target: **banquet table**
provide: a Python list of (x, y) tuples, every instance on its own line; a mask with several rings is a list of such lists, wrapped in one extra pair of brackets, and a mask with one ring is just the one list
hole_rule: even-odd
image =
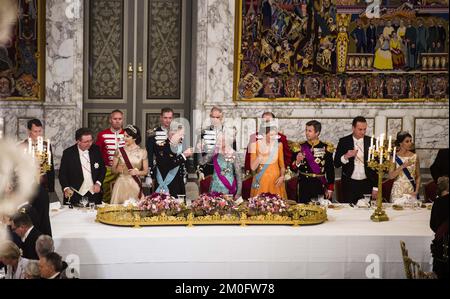
[(402, 256), (400, 246), (400, 240), (405, 241), (410, 257), (421, 264), (424, 271), (431, 271), (431, 261), (430, 244), (434, 234), (429, 227), (430, 209), (407, 209), (401, 210), (385, 209), (391, 221), (377, 223), (370, 220), (372, 209), (344, 206), (340, 209), (327, 209), (328, 219), (324, 224), (307, 226), (267, 225), (242, 226), (234, 225), (214, 225), (189, 227), (181, 226), (124, 227), (112, 226), (95, 222), (96, 211), (64, 208), (51, 213), (51, 221), (56, 250), (70, 265), (73, 275), (83, 278), (214, 278), (218, 279), (251, 278), (273, 279), (278, 278), (405, 278)]

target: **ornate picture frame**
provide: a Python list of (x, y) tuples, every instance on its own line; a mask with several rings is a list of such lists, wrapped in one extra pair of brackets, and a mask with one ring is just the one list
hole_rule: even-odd
[[(380, 16), (373, 17), (367, 10), (367, 2), (355, 0), (236, 0), (233, 101), (313, 101), (336, 102), (407, 102), (448, 101), (449, 91), (435, 85), (432, 89), (427, 83), (424, 89), (422, 84), (438, 78), (439, 83), (448, 77), (448, 53), (449, 45), (448, 30), (448, 0), (438, 0), (433, 2), (401, 1), (381, 1)], [(323, 81), (319, 92), (313, 92), (311, 83), (317, 75)], [(419, 86), (413, 86), (410, 81), (420, 75)], [(425, 31), (434, 38), (421, 39)], [(362, 80), (354, 80), (353, 76), (360, 76)], [(413, 35), (418, 39), (412, 42)]]
[(18, 6), (17, 22), (13, 28), (13, 32), (9, 41), (2, 47), (0, 47), (0, 100), (23, 101), (45, 101), (45, 18), (46, 0), (17, 0)]

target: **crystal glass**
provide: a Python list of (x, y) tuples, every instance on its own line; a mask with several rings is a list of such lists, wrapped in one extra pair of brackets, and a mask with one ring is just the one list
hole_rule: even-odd
[(94, 202), (90, 202), (89, 205), (89, 209), (92, 211), (96, 210), (95, 209), (95, 203)]
[(86, 207), (89, 202), (88, 198), (87, 196), (83, 196), (80, 201), (80, 202), (83, 206), (85, 209)]

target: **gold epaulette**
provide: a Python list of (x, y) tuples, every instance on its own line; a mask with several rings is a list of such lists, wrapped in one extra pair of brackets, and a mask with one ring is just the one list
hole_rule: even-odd
[(295, 153), (295, 152), (299, 152), (300, 150), (300, 144), (299, 142), (289, 141), (288, 140), (288, 145), (291, 151)]
[(331, 153), (334, 153), (335, 149), (334, 145), (332, 144), (334, 143), (328, 142), (323, 141), (323, 143), (325, 143), (327, 145), (326, 150), (327, 151)]

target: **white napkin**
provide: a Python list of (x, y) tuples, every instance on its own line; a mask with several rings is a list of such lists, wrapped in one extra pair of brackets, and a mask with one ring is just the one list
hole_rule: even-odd
[(50, 211), (55, 210), (55, 211), (61, 209), (61, 204), (58, 200), (58, 202), (54, 202), (50, 203), (49, 208), (50, 206)]
[(239, 205), (240, 204), (243, 202), (243, 198), (241, 197), (239, 197), (239, 198), (235, 200), (235, 204)]
[(356, 206), (362, 208), (366, 208), (370, 207), (370, 202), (364, 199), (359, 199), (356, 205), (358, 205)]
[(327, 206), (333, 203), (329, 200), (327, 199), (322, 199), (320, 200), (319, 201), (320, 205), (325, 206)]
[(393, 204), (401, 206), (413, 206), (416, 204), (417, 200), (410, 195), (408, 194), (406, 194), (402, 196), (402, 197), (394, 199)]
[(137, 200), (133, 198), (130, 198), (124, 202), (123, 205), (124, 206), (133, 205), (131, 206), (137, 207)]

